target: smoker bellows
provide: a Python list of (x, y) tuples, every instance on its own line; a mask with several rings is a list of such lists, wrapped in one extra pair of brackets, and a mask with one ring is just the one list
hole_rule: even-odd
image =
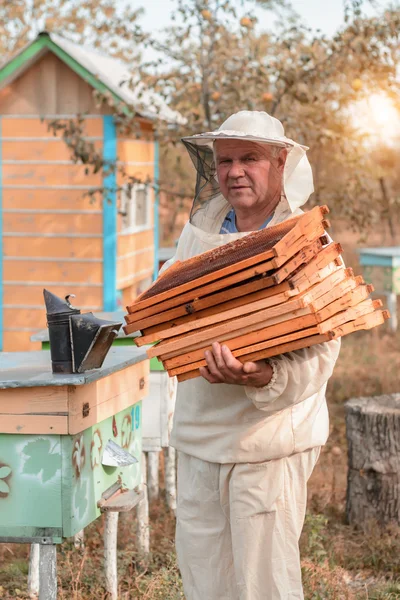
[(95, 368), (100, 368), (122, 324), (99, 319), (91, 313), (81, 314), (80, 310), (72, 306), (69, 301), (70, 296), (66, 296), (65, 301), (45, 289), (43, 290), (46, 308), (53, 373), (80, 373)]

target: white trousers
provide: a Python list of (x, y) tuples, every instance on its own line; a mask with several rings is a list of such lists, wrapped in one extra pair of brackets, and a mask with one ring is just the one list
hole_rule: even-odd
[(181, 571), (186, 600), (304, 600), (302, 588), (300, 560), (298, 543), (305, 517), (307, 494), (307, 483), (320, 453), (319, 447), (286, 458), (259, 463), (218, 464), (206, 462), (183, 453), (178, 454), (178, 493), (176, 543), (179, 567)]

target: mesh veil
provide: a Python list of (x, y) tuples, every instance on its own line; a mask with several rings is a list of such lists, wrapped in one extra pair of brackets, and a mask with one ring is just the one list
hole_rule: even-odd
[(208, 202), (220, 194), (220, 190), (218, 182), (216, 178), (216, 168), (213, 150), (211, 146), (194, 144), (187, 141), (183, 140), (185, 146), (196, 170), (196, 184), (194, 197), (190, 217), (190, 221), (194, 217), (195, 213), (200, 209)]
[[(214, 199), (219, 198), (219, 204), (224, 209), (225, 215), (232, 206), (223, 198), (218, 181), (216, 177), (216, 166), (214, 153), (212, 144), (205, 144), (193, 143), (183, 139), (183, 142), (188, 152), (196, 171), (196, 184), (194, 198), (190, 215), (190, 221), (196, 225), (196, 214), (207, 206)], [(283, 144), (278, 145), (268, 144), (264, 144), (269, 146), (271, 156), (275, 156), (282, 150)], [(276, 177), (274, 171), (276, 167), (272, 166), (270, 173), (271, 178)], [(284, 194), (282, 181), (281, 191), (279, 191), (279, 195)], [(287, 148), (289, 152), (291, 148)]]

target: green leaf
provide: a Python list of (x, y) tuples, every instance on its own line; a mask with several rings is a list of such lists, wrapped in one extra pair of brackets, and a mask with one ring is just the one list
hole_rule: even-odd
[(5, 481), (1, 480), (0, 481), (0, 493), (7, 494), (9, 494), (10, 490), (9, 486), (8, 485)]
[(60, 454), (52, 452), (50, 440), (41, 438), (28, 443), (23, 450), (24, 455), (30, 457), (25, 461), (22, 472), (26, 474), (41, 476), (42, 482), (44, 483), (52, 479), (57, 472), (61, 467)]
[(11, 472), (11, 468), (7, 466), (2, 466), (4, 467), (0, 467), (0, 479), (3, 479), (7, 477)]

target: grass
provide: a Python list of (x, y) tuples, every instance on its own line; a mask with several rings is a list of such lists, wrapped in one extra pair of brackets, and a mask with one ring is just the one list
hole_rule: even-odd
[[(372, 523), (364, 533), (345, 523), (345, 508), (347, 457), (344, 402), (351, 397), (378, 395), (399, 392), (398, 375), (400, 368), (400, 332), (396, 335), (390, 334), (385, 326), (369, 332), (360, 332), (343, 339), (341, 353), (327, 391), (330, 414), (330, 436), (309, 483), (309, 497), (308, 512), (301, 540), (302, 566), (305, 600), (389, 600), (400, 599), (400, 528), (393, 525), (382, 530)], [(151, 555), (145, 562), (135, 549), (135, 522), (133, 514), (122, 515), (120, 520), (118, 554), (119, 584), (120, 600), (182, 600), (184, 597), (174, 551), (174, 517), (166, 510), (162, 495), (160, 501), (151, 505)], [(78, 551), (68, 542), (58, 548), (59, 599), (67, 600), (106, 600), (104, 575), (102, 570), (103, 524), (101, 519), (87, 527), (85, 551)], [(0, 544), (0, 599), (27, 599), (28, 545)], [(354, 250), (356, 239), (344, 244), (346, 263), (357, 271), (357, 256)], [(344, 239), (338, 230), (333, 237)]]
[[(398, 390), (398, 373), (400, 369), (400, 335), (391, 335), (383, 327), (379, 330), (358, 333), (343, 339), (341, 353), (327, 391), (330, 414), (330, 436), (309, 483), (309, 499), (308, 512), (301, 540), (302, 567), (305, 596), (306, 600), (392, 600), (400, 597), (400, 528), (394, 525), (381, 529), (372, 523), (364, 533), (345, 523), (345, 505), (347, 454), (344, 415), (344, 402), (351, 397), (392, 393)], [(161, 491), (161, 500), (151, 505), (151, 555), (145, 562), (135, 548), (135, 520), (132, 514), (121, 515), (118, 548), (119, 592), (121, 600), (182, 600), (184, 596), (174, 553), (174, 516), (166, 510)], [(101, 519), (87, 527), (85, 551), (78, 551), (68, 541), (60, 547), (58, 556), (59, 598), (65, 600), (106, 600), (104, 575), (102, 570), (103, 524)], [(27, 599), (28, 546), (4, 543), (0, 548), (0, 598)]]
[(337, 600), (341, 599), (372, 600), (389, 600), (400, 597), (400, 527), (392, 525), (382, 529), (372, 522), (363, 533), (345, 523), (345, 502), (347, 474), (347, 455), (344, 402), (351, 397), (379, 395), (398, 392), (398, 373), (400, 366), (400, 334), (392, 335), (382, 328), (369, 332), (361, 332), (343, 339), (341, 353), (333, 375), (329, 383), (327, 393), (331, 422), (329, 439), (321, 454), (320, 459), (309, 482), (309, 509), (301, 540), (305, 596), (306, 600)]

